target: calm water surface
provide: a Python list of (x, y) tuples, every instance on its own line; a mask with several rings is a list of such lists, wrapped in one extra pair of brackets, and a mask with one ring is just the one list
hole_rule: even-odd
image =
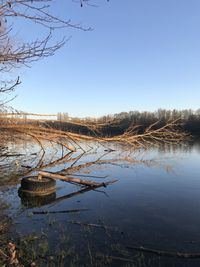
[[(90, 168), (90, 175), (108, 176), (105, 181), (117, 178), (118, 182), (97, 191), (91, 191), (58, 201), (52, 202), (41, 207), (27, 208), (18, 196), (17, 190), (19, 185), (11, 186), (3, 190), (1, 196), (9, 205), (9, 214), (14, 223), (13, 230), (22, 235), (34, 233), (38, 234), (47, 233), (51, 253), (60, 249), (61, 240), (64, 235), (78, 256), (78, 262), (76, 266), (200, 266), (200, 259), (190, 260), (184, 260), (139, 253), (133, 250), (127, 249), (128, 246), (135, 247), (142, 246), (148, 248), (169, 251), (192, 253), (200, 252), (200, 142), (178, 146), (167, 146), (139, 152), (135, 155), (137, 159), (147, 160), (142, 163), (134, 164), (124, 162), (120, 165), (101, 165)], [(80, 187), (57, 181), (57, 198), (71, 193), (80, 190)], [(38, 215), (31, 214), (34, 211), (56, 211), (72, 209), (82, 209), (85, 208), (89, 210), (77, 213)], [(95, 259), (103, 255), (128, 259), (132, 259), (132, 263), (113, 258), (111, 263), (95, 264)], [(107, 227), (90, 227), (74, 224), (69, 221), (102, 225)], [(66, 260), (63, 266), (69, 266)]]

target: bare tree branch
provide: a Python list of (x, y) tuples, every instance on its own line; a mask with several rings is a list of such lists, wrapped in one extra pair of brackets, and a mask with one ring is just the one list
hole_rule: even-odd
[[(64, 36), (59, 40), (55, 41), (54, 36), (55, 30), (67, 28), (76, 29), (86, 31), (92, 30), (90, 27), (86, 28), (79, 24), (72, 23), (70, 19), (64, 19), (53, 14), (51, 9), (53, 2), (52, 0), (1, 0), (0, 3), (0, 74), (8, 73), (22, 66), (30, 67), (32, 62), (54, 55), (56, 51), (63, 47), (64, 45), (69, 39)], [(13, 36), (14, 30), (13, 23), (18, 20), (22, 20), (30, 22), (30, 25), (38, 25), (46, 30), (46, 36), (42, 38), (37, 38), (33, 41), (26, 41), (16, 42), (16, 36)], [(6, 93), (14, 90), (16, 86), (20, 84), (19, 78), (15, 81), (2, 79), (2, 74), (0, 77), (0, 93)], [(85, 2), (86, 4), (88, 1), (84, 0), (79, 3)]]

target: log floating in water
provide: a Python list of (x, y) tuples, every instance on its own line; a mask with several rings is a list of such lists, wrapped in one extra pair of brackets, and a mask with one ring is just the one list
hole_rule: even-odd
[(104, 186), (104, 187), (109, 183), (98, 183), (87, 180), (85, 180), (77, 178), (67, 177), (62, 175), (50, 173), (48, 172), (40, 171), (38, 174), (39, 177), (47, 177), (55, 179), (63, 180), (63, 181), (75, 183), (88, 186), (93, 187), (97, 187)]
[(200, 252), (198, 253), (186, 253), (178, 252), (164, 251), (152, 249), (147, 248), (140, 246), (142, 247), (128, 247), (126, 248), (130, 249), (146, 253), (149, 253), (154, 254), (158, 256), (172, 257), (179, 258), (191, 259), (200, 258)]
[(67, 173), (65, 175), (70, 176), (74, 175), (72, 176), (83, 177), (98, 178), (104, 179), (108, 177), (108, 175), (104, 176), (99, 176), (91, 175), (77, 174), (73, 174)]

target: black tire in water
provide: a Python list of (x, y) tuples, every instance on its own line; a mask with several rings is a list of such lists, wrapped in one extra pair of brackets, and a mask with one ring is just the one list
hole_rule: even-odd
[(43, 178), (40, 180), (38, 180), (38, 177), (32, 176), (28, 177), (26, 177), (21, 180), (21, 186), (18, 191), (18, 194), (21, 199), (23, 205), (29, 207), (33, 207), (45, 205), (52, 202), (56, 199), (56, 182), (54, 179), (50, 178)]
[(26, 177), (21, 180), (21, 191), (31, 191), (37, 193), (41, 192), (42, 194), (49, 191), (50, 192), (55, 191), (56, 189), (56, 182), (54, 179), (50, 178), (43, 177), (41, 180), (37, 180), (39, 179), (35, 176)]

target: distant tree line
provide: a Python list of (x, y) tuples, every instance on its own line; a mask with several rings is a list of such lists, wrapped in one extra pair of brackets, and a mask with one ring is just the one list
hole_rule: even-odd
[[(103, 116), (99, 118), (94, 118), (88, 117), (83, 119), (79, 118), (75, 118), (69, 117), (68, 113), (57, 113), (57, 120), (41, 121), (42, 120), (28, 121), (26, 123), (37, 125), (47, 126), (52, 128), (61, 130), (74, 132), (80, 134), (92, 135), (113, 136), (122, 134), (131, 127), (139, 126), (135, 128), (135, 133), (143, 133), (150, 125), (155, 124), (153, 128), (157, 128), (161, 127), (170, 121), (177, 120), (180, 129), (196, 137), (200, 136), (200, 109), (194, 111), (191, 109), (178, 110), (174, 109), (175, 110), (158, 109), (157, 111), (151, 112), (146, 111), (142, 112), (137, 111), (123, 112), (111, 115)], [(16, 123), (24, 123), (24, 121), (20, 121)]]
[(132, 125), (141, 125), (138, 129), (139, 132), (143, 132), (147, 127), (156, 122), (157, 122), (159, 127), (165, 124), (170, 120), (176, 120), (180, 123), (180, 127), (185, 131), (191, 134), (196, 136), (200, 135), (200, 109), (193, 111), (192, 109), (176, 110), (177, 109), (169, 110), (163, 109), (159, 109), (154, 112), (150, 112), (146, 111), (142, 112), (137, 111), (123, 112), (117, 114), (104, 116), (98, 119), (99, 123), (117, 122), (115, 123), (111, 123), (112, 127), (109, 127), (109, 124), (103, 129), (104, 133), (110, 134), (117, 133), (119, 134), (123, 132)]
[[(83, 134), (92, 135), (96, 133), (105, 136), (112, 136), (118, 134), (123, 134), (129, 127), (133, 126), (139, 126), (136, 130), (137, 133), (143, 133), (146, 128), (155, 123), (156, 123), (155, 127), (160, 127), (166, 124), (170, 120), (177, 120), (180, 125), (179, 127), (183, 130), (194, 136), (200, 136), (200, 109), (193, 111), (192, 109), (176, 110), (177, 109), (169, 110), (163, 109), (159, 109), (154, 112), (150, 112), (146, 111), (142, 112), (137, 111), (123, 112), (112, 115), (103, 116), (97, 119), (93, 118), (89, 118), (82, 119), (74, 118), (69, 121), (62, 121), (63, 116), (60, 116), (60, 121), (49, 122), (49, 126), (66, 131), (70, 131)], [(91, 130), (90, 125), (94, 126), (95, 124), (98, 125), (98, 131)], [(92, 127), (93, 130), (96, 127)]]

